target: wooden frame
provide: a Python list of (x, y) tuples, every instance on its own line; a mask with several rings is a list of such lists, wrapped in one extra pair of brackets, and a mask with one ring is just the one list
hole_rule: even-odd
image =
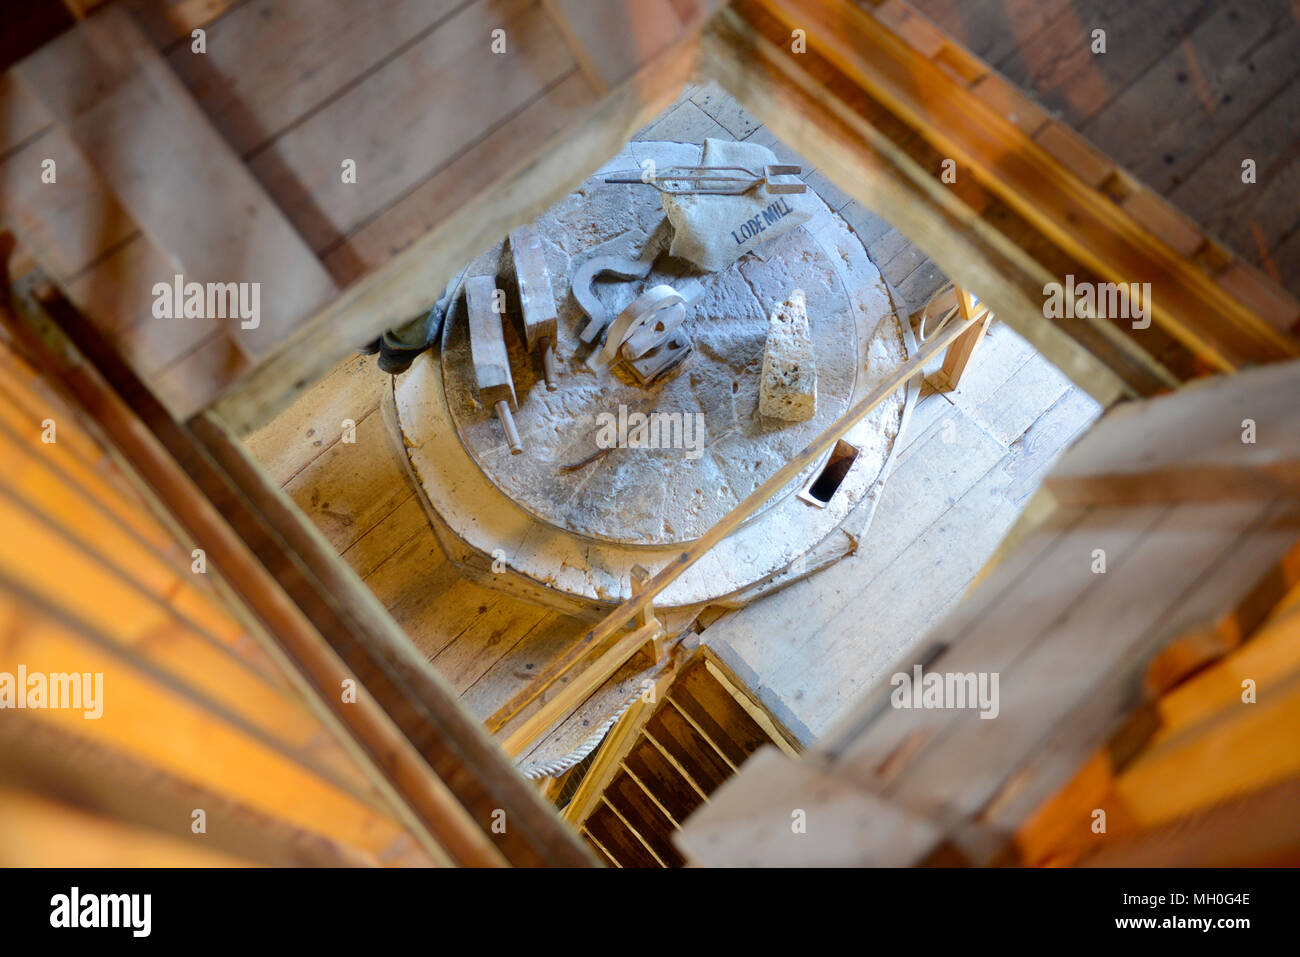
[[(225, 572), (233, 588), (345, 724), (388, 773), (393, 785), (457, 863), (479, 867), (501, 864), (582, 866), (592, 859), (513, 770), (351, 570), (333, 554), (308, 522), (212, 420), (201, 417), (188, 427), (176, 424), (85, 320), (51, 286), (19, 296), (24, 322), (7, 322), (45, 362), (50, 372), (73, 387), (79, 399), (98, 414), (103, 429), (135, 463), (160, 499)], [(352, 675), (366, 691), (354, 705), (339, 704), (339, 682)], [(501, 834), (491, 828), (497, 810), (507, 810), (512, 824)], [(24, 280), (29, 288), (40, 277), (33, 275)]]
[[(171, 435), (170, 455), (193, 461), (210, 455), (208, 496), (246, 499), (244, 536), (285, 544), (275, 570), (293, 582), (292, 598), (351, 666), (368, 666), (384, 707), (425, 759), (453, 782), (462, 804), (485, 807), (495, 796), (523, 809), (527, 836), (505, 853), (512, 860), (574, 859), (574, 850), (543, 816), (535, 796), (515, 787), (505, 766), (424, 663), (413, 661), (394, 622), (243, 456), (236, 439), (273, 416), (359, 343), (427, 308), (461, 263), (569, 190), (673, 98), (696, 67), (731, 91), (748, 110), (860, 201), (892, 222), (960, 285), (970, 290), (1104, 405), (1124, 396), (1150, 396), (1205, 374), (1300, 356), (1300, 305), (999, 78), (899, 0), (856, 5), (845, 0), (737, 0), (704, 28), (705, 7), (696, 5), (691, 27), (627, 78), (610, 83), (569, 19), (564, 40), (578, 48), (581, 67), (609, 91), (577, 127), (564, 132), (405, 251), (334, 300), (256, 363), (252, 371), (185, 428), (172, 430), (157, 408), (147, 427)], [(523, 710), (567, 675), (573, 679), (543, 712), (552, 717), (655, 636), (643, 630), (620, 635), (666, 585), (883, 399), (885, 391), (866, 398), (606, 619), (487, 722), (514, 750), (545, 726)], [(1152, 281), (1150, 327), (1094, 316), (1063, 320), (1045, 316), (1044, 287), (1069, 276), (1082, 283)], [(896, 389), (933, 356), (965, 334), (965, 344), (951, 357), (956, 375), (978, 338), (977, 315), (964, 314), (886, 384)], [(958, 181), (946, 184), (937, 175), (945, 159), (956, 163)], [(792, 49), (794, 31), (806, 33), (806, 50)]]
[[(985, 309), (964, 319), (924, 356), (935, 355), (969, 325), (975, 326), (944, 362), (957, 378), (994, 311), (1029, 339), (1075, 381), (1106, 405), (1123, 395), (1149, 395), (1205, 372), (1300, 355), (1300, 343), (1285, 333), (1300, 317), (1300, 307), (1283, 295), (1261, 300), (1284, 305), (1260, 313), (1215, 281), (1233, 259), (1202, 236), (1190, 257), (1152, 230), (1152, 222), (1188, 224), (1135, 182), (1123, 181), (1125, 196), (1143, 195), (1145, 202), (1118, 206), (1112, 199), (1123, 171), (1082, 170), (1065, 156), (1088, 149), (1071, 131), (1049, 119), (897, 0), (878, 5), (874, 16), (844, 2), (817, 5), (796, 0), (739, 0), (717, 16), (705, 32), (699, 68), (729, 88), (756, 117), (847, 187), (847, 192), (892, 221), (960, 283), (978, 291)], [(556, 151), (530, 166), (505, 190), (467, 220), (450, 220), (332, 304), (213, 409), (214, 414), (236, 433), (259, 423), (290, 399), (298, 383), (320, 374), (341, 356), (346, 345), (428, 305), (468, 251), (495, 238), (568, 187), (574, 167), (585, 173), (681, 86), (695, 58), (694, 42), (681, 41), (623, 86)], [(626, 638), (606, 647), (667, 583), (731, 530), (811, 457), (819, 456), (857, 420), (854, 409), (571, 649), (487, 720), (487, 727), (513, 752), (563, 714), (562, 706), (581, 700), (643, 644)], [(1044, 285), (1065, 276), (1119, 282), (1150, 273), (1166, 278), (1150, 329), (1136, 330), (1099, 317), (1053, 320), (1044, 316)], [(953, 187), (939, 182), (937, 158), (950, 153), (970, 174)], [(785, 42), (799, 23), (814, 34), (807, 53), (793, 54)], [(564, 692), (524, 720), (524, 709), (565, 679)], [(1160, 210), (1159, 220), (1138, 221), (1129, 210)], [(1019, 166), (996, 160), (1007, 155), (1025, 158)], [(645, 84), (654, 76), (653, 100), (645, 100)], [(525, 203), (522, 196), (539, 191), (544, 201)], [(1029, 127), (1007, 116), (1038, 117)], [(985, 142), (991, 135), (999, 142), (994, 155)]]
[(970, 293), (960, 288), (956, 289), (958, 313), (964, 319), (980, 319), (964, 335), (950, 346), (945, 355), (940, 376), (949, 391), (958, 388), (960, 381), (990, 325), (993, 315), (986, 307), (980, 306), (978, 310)]
[[(1123, 395), (1149, 395), (1205, 373), (1300, 355), (1300, 303), (1224, 249), (1159, 197), (1138, 183), (898, 0), (872, 4), (872, 13), (844, 0), (736, 0), (706, 27), (699, 52), (693, 35), (673, 44), (616, 87), (577, 127), (556, 138), (542, 153), (319, 312), (215, 404), (212, 410), (238, 435), (266, 421), (361, 342), (430, 307), (461, 263), (569, 190), (675, 96), (690, 74), (720, 82), (754, 115), (870, 209), (877, 211), (1104, 405)], [(1152, 325), (1142, 330), (1113, 318), (1048, 319), (1044, 314), (1044, 285), (1070, 276), (1078, 283), (1152, 281)], [(957, 163), (957, 182), (948, 185), (938, 176), (945, 158)], [(789, 52), (793, 30), (808, 33), (807, 52)]]

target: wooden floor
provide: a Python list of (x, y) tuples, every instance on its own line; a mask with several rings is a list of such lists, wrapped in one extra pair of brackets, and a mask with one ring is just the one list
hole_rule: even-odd
[(1097, 416), (1101, 409), (1009, 328), (995, 321), (956, 392), (934, 392), (932, 368), (875, 514), (856, 552), (823, 571), (711, 624), (700, 637), (805, 745), (818, 736), (957, 602), (1008, 531), (1052, 462)]
[[(1130, 172), (1162, 194), (1228, 246), (1296, 294), (1300, 294), (1300, 40), (1300, 7), (1288, 0), (915, 0), (914, 4), (944, 30), (1069, 123)], [(1106, 30), (1106, 53), (1093, 54), (1090, 42), (1094, 29)], [(1242, 162), (1255, 160), (1256, 182), (1242, 182)]]

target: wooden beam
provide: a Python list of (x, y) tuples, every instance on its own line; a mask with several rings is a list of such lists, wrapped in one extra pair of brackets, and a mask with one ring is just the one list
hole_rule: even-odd
[(1115, 790), (1140, 824), (1153, 827), (1300, 774), (1300, 669), (1261, 692), (1257, 703), (1242, 703), (1240, 694), (1222, 710), (1206, 720), (1181, 730), (1146, 751), (1116, 778)]
[[(939, 52), (955, 46), (903, 3), (893, 2), (871, 13), (845, 0), (744, 0), (733, 7), (741, 14), (758, 6), (789, 28), (800, 27), (808, 31), (811, 47), (849, 81), (911, 127), (1066, 252), (1105, 279), (1116, 283), (1151, 282), (1150, 309), (1155, 324), (1218, 369), (1229, 371), (1250, 364), (1300, 356), (1300, 341), (1287, 334), (1300, 316), (1300, 303), (1277, 315), (1261, 315), (1233, 295), (1196, 263), (1141, 226), (1124, 207), (1110, 200), (1100, 188), (1114, 168), (1110, 163), (1091, 176), (1074, 162), (1089, 149), (1086, 143), (1061, 124), (1053, 122), (1032, 137), (974, 95), (963, 78), (955, 76), (933, 59)], [(1044, 139), (1048, 130), (1060, 139), (1060, 149)]]
[(190, 842), (140, 826), (98, 816), (59, 801), (14, 788), (6, 784), (0, 786), (0, 866), (32, 868), (184, 868), (246, 867), (256, 864), (256, 859), (240, 858), (224, 852), (215, 846)]
[[(548, 682), (547, 689), (539, 689), (539, 694), (528, 697), (530, 702), (542, 697), (541, 706), (516, 721), (499, 726), (498, 740), (502, 749), (510, 756), (519, 755), (543, 733), (564, 718), (619, 670), (637, 651), (662, 633), (662, 627), (657, 621), (628, 633), (612, 643), (607, 649), (580, 658), (581, 667), (570, 669), (578, 672), (562, 683), (563, 687), (551, 697), (544, 697), (544, 692), (562, 680)], [(531, 690), (537, 685), (535, 681), (524, 690)]]
[[(156, 764), (128, 756), (117, 747), (103, 747), (70, 731), (15, 711), (0, 728), (0, 776), (10, 787), (70, 804), (101, 819), (123, 823), (268, 866), (353, 866), (374, 863), (375, 859), (315, 832), (293, 825), (281, 815), (259, 813), (228, 796), (177, 777)], [(409, 852), (391, 863), (429, 863), (422, 849), (411, 843)], [(198, 837), (191, 830), (195, 808), (204, 809), (209, 830)], [(72, 867), (73, 859), (50, 856), (51, 865)], [(106, 866), (124, 866), (125, 859), (104, 861)], [(15, 820), (15, 828), (26, 824)]]
[[(783, 866), (900, 866), (913, 862), (913, 850), (917, 845), (931, 846), (938, 841), (942, 832), (928, 819), (844, 783), (812, 759), (792, 760), (773, 747), (760, 749), (739, 773), (713, 794), (710, 803), (694, 813), (674, 841), (692, 865), (704, 866), (778, 867)], [(805, 814), (806, 832), (792, 827), (796, 810)]]
[[(974, 319), (960, 319), (953, 322), (921, 347), (914, 356), (893, 372), (766, 480), (726, 515), (643, 584), (637, 594), (625, 601), (493, 714), (487, 721), (488, 730), (495, 732), (584, 660), (597, 653), (622, 628), (634, 619), (649, 602), (684, 570), (697, 562), (716, 544), (732, 533), (759, 507), (834, 446), (837, 441), (890, 395), (914, 376), (920, 374), (928, 361), (947, 347), (972, 325)], [(637, 649), (624, 638), (617, 645), (624, 653), (624, 658), (607, 673), (611, 673)]]
[(18, 638), (12, 643), (13, 653), (0, 657), (3, 670), (12, 674), (19, 661), (34, 673), (89, 673), (103, 675), (104, 695), (97, 720), (86, 721), (78, 710), (52, 709), (31, 712), (30, 717), (57, 732), (68, 733), (149, 764), (169, 775), (249, 808), (265, 818), (280, 818), (291, 826), (355, 849), (369, 863), (377, 863), (389, 848), (409, 839), (397, 821), (365, 798), (348, 791), (228, 716), (183, 685), (160, 681), (145, 662), (99, 638), (89, 624), (66, 619), (0, 577), (0, 614)]
[[(1179, 391), (1176, 398), (1116, 407), (1100, 421), (1105, 427), (1092, 429), (1064, 454), (1045, 481), (1045, 488), (1061, 504), (1131, 505), (1166, 502), (1271, 500), (1296, 496), (1300, 486), (1300, 432), (1296, 426), (1296, 395), (1300, 385), (1300, 360), (1254, 370), (1249, 377), (1220, 377), (1197, 382)], [(1137, 446), (1145, 451), (1139, 456), (1132, 454)]]
[(1085, 504), (1138, 507), (1156, 504), (1240, 501), (1268, 501), (1300, 495), (1300, 458), (1260, 466), (1240, 465), (1153, 469), (1139, 473), (1100, 473), (1084, 477), (1057, 476), (1043, 484), (1060, 505), (1078, 505)]
[(346, 679), (366, 688), (338, 656), (263, 563), (271, 560), (277, 548), (268, 541), (260, 556), (229, 525), (233, 503), (228, 501), (226, 515), (196, 486), (194, 476), (212, 468), (210, 462), (192, 453), (182, 465), (140, 418), (147, 415), (153, 428), (172, 429), (171, 440), (181, 442), (178, 426), (82, 318), (51, 287), (46, 300), (73, 329), (73, 337), (92, 357), (103, 362), (131, 389), (129, 405), (93, 364), (75, 350), (61, 329), (31, 296), (15, 300), (25, 315), (22, 321), (5, 306), (0, 312), (5, 327), (45, 363), (49, 372), (63, 381), (114, 444), (131, 461), (143, 480), (190, 533), (193, 539), (297, 667), (321, 703), (351, 732), (387, 777), (401, 809), (429, 831), (456, 862), (489, 866), (504, 862), (499, 851), (369, 694), (359, 693), (355, 702), (344, 704), (339, 690)]
[(347, 290), (297, 330), (213, 405), (213, 412), (237, 435), (247, 434), (273, 417), (356, 347), (432, 308), (450, 279), (469, 260), (517, 226), (531, 220), (578, 185), (607, 158), (616, 154), (633, 134), (672, 101), (685, 84), (694, 66), (698, 42), (692, 31), (662, 50), (589, 110), (582, 122), (551, 139), (534, 155), (525, 157), (495, 184), (481, 190), (477, 196), (397, 256)]
[(1162, 825), (1108, 841), (1074, 863), (1081, 867), (1133, 868), (1300, 867), (1300, 816), (1293, 812), (1300, 803), (1300, 777), (1293, 777)]
[(966, 319), (983, 317), (948, 348), (939, 374), (948, 391), (958, 388), (961, 379), (991, 323), (992, 315), (987, 308), (981, 307), (978, 314), (971, 294), (965, 290), (956, 288), (959, 314)]

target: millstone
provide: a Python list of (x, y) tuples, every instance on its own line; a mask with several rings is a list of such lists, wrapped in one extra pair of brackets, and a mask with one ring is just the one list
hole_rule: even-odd
[[(603, 541), (654, 546), (685, 543), (698, 537), (847, 409), (858, 371), (859, 335), (846, 288), (827, 251), (800, 228), (718, 273), (699, 273), (691, 265), (665, 257), (644, 281), (597, 281), (597, 294), (615, 316), (647, 287), (695, 275), (705, 288), (686, 320), (694, 351), (672, 374), (645, 389), (623, 369), (591, 370), (583, 360), (589, 351), (577, 337), (586, 320), (569, 291), (569, 277), (592, 255), (638, 256), (664, 217), (658, 194), (653, 189), (605, 184), (595, 177), (536, 221), (557, 298), (559, 390), (548, 392), (513, 323), (507, 323), (507, 340), (519, 403), (515, 421), (527, 452), (512, 457), (491, 410), (480, 402), (474, 385), (463, 298), (458, 297), (445, 323), (442, 362), (448, 407), (463, 444), (495, 486), (536, 517), (566, 531)], [(817, 410), (805, 421), (791, 423), (758, 414), (760, 377), (771, 311), (797, 287), (805, 291), (817, 372)], [(500, 270), (504, 246), (498, 245), (470, 265), (467, 275)], [(664, 144), (664, 162), (677, 144)]]

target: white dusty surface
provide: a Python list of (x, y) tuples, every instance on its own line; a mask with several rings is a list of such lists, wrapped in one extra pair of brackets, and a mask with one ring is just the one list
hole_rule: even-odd
[[(445, 388), (437, 356), (426, 354), (395, 382), (394, 401), (407, 452), (429, 508), (470, 548), (498, 559), (500, 586), (540, 584), (579, 602), (612, 603), (630, 596), (630, 570), (638, 563), (655, 572), (680, 552), (679, 542), (698, 535), (905, 359), (902, 332), (883, 282), (858, 238), (826, 206), (811, 222), (714, 277), (703, 277), (708, 289), (695, 314), (696, 352), (673, 380), (647, 393), (616, 374), (604, 380), (584, 371), (584, 352), (574, 335), (579, 313), (567, 290), (570, 272), (597, 248), (632, 256), (663, 216), (656, 193), (647, 187), (629, 187), (645, 197), (615, 221), (579, 192), (556, 206), (570, 228), (561, 234), (542, 227), (560, 313), (561, 392), (547, 395), (534, 357), (525, 356), (513, 328), (508, 328), (525, 454), (509, 461), (496, 420), (472, 398), (467, 365), (459, 362), (455, 314), (446, 332)], [(695, 605), (731, 595), (777, 576), (833, 533), (859, 503), (874, 500), (881, 470), (900, 427), (903, 395), (899, 390), (846, 436), (861, 452), (827, 507), (815, 508), (794, 495), (821, 464), (773, 498), (767, 507), (672, 583), (656, 603), (668, 608)], [(769, 309), (796, 285), (808, 291), (814, 334), (827, 342), (818, 357), (823, 384), (817, 419), (789, 426), (757, 416), (758, 384)], [(709, 452), (692, 461), (679, 450), (615, 449), (601, 462), (563, 476), (558, 470), (595, 452), (595, 414), (618, 409), (619, 397), (660, 410), (698, 410), (705, 413)], [(632, 168), (647, 149), (680, 165), (697, 161), (699, 146), (637, 143), (609, 162), (604, 169)], [(603, 292), (612, 311), (629, 303), (643, 284), (614, 282)], [(474, 268), (493, 269), (496, 250)], [(622, 528), (626, 542), (607, 537)], [(538, 512), (561, 517), (565, 527)]]
[[(592, 255), (638, 256), (664, 219), (658, 192), (646, 186), (604, 184), (598, 176), (537, 220), (558, 301), (560, 390), (550, 393), (539, 380), (536, 360), (525, 353), (514, 322), (507, 329), (519, 406), (514, 417), (526, 450), (521, 457), (509, 454), (498, 423), (476, 395), (470, 364), (463, 301), (450, 312), (442, 356), (448, 407), (467, 448), (496, 487), (541, 520), (590, 538), (633, 545), (677, 545), (699, 537), (846, 410), (859, 376), (859, 331), (841, 269), (806, 229), (795, 229), (719, 273), (701, 273), (680, 260), (664, 257), (645, 281), (597, 280), (597, 292), (614, 316), (646, 287), (690, 274), (706, 289), (685, 320), (695, 351), (671, 376), (644, 390), (620, 369), (592, 371), (584, 362), (589, 350), (577, 337), (587, 319), (568, 290), (568, 278)], [(759, 392), (771, 311), (797, 287), (805, 290), (819, 396), (812, 414), (796, 422), (759, 414)], [(677, 447), (613, 449), (583, 467), (571, 469), (602, 450), (600, 427), (622, 412), (675, 415), (703, 430), (675, 433)], [(638, 149), (663, 164), (677, 161), (680, 144), (638, 144)], [(479, 258), (468, 274), (494, 271), (502, 253), (499, 247)], [(877, 358), (884, 363), (901, 361), (901, 342), (882, 342)], [(869, 275), (847, 277), (854, 284), (876, 280)]]

